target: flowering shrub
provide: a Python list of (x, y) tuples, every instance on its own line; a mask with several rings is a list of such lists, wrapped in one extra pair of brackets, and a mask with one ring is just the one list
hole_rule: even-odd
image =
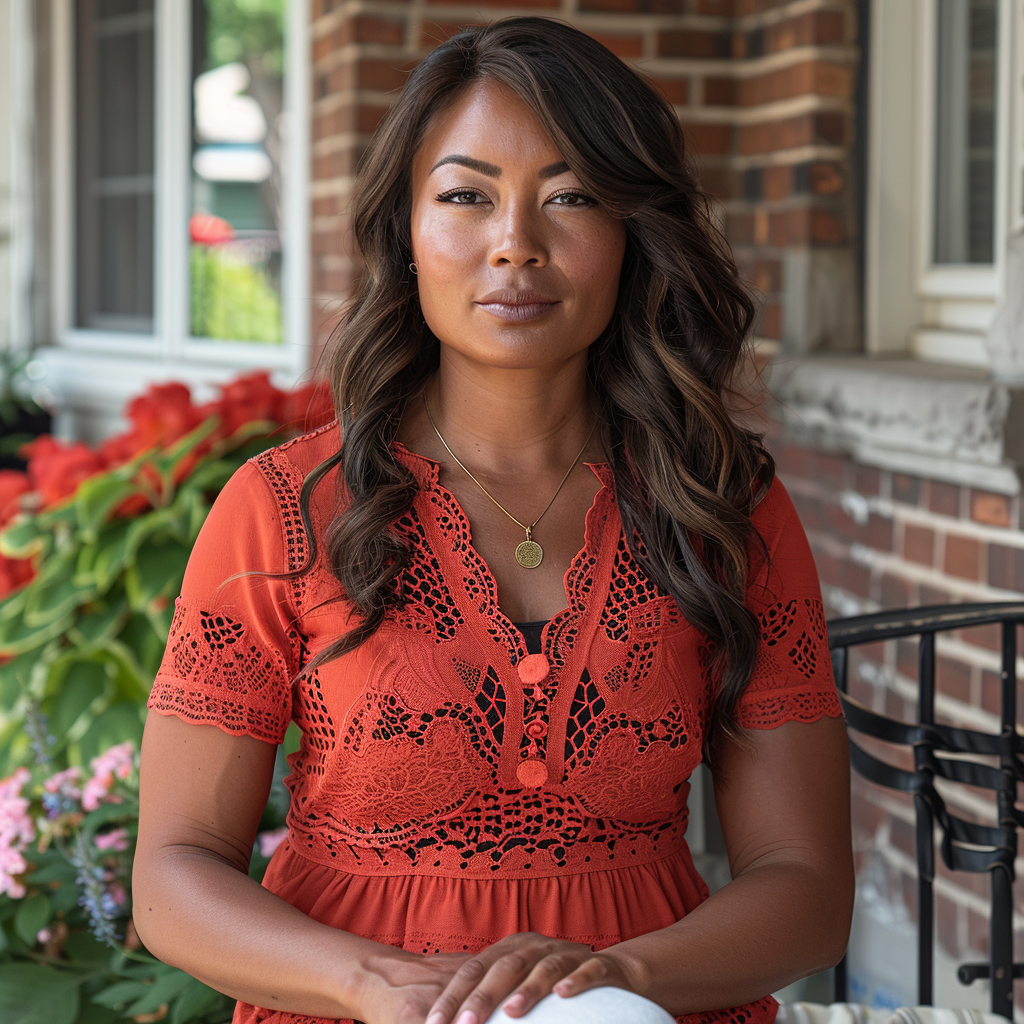
[(128, 430), (94, 448), (80, 442), (69, 444), (44, 436), (27, 445), (28, 471), (0, 473), (0, 773), (28, 762), (30, 745), (24, 719), (32, 702), (48, 718), (58, 754), (81, 766), (107, 746), (140, 736), (144, 704), (161, 656), (188, 556), (216, 493), (244, 460), (293, 433), (330, 421), (334, 409), (323, 385), (287, 392), (274, 387), (265, 372), (233, 379), (212, 402), (198, 405), (180, 382), (154, 386), (127, 406)]
[[(231, 1012), (231, 1001), (182, 972), (156, 961), (142, 948), (131, 922), (130, 874), (137, 833), (138, 799), (138, 761), (132, 742), (116, 744), (93, 759), (86, 771), (76, 765), (55, 771), (49, 751), (44, 747), (33, 771), (23, 766), (0, 782), (0, 1008), (13, 1012), (13, 1020), (59, 1022), (169, 1019), (177, 1024), (227, 1021)], [(260, 834), (254, 867), (258, 875), (284, 832), (280, 827)], [(49, 1005), (54, 986), (64, 994), (62, 1007)]]
[[(223, 1024), (230, 1016), (229, 1000), (187, 975), (157, 961), (141, 947), (130, 922), (130, 869), (137, 831), (137, 750), (150, 686), (160, 662), (189, 553), (218, 490), (246, 459), (289, 436), (334, 418), (327, 389), (310, 386), (291, 393), (275, 388), (264, 372), (232, 380), (211, 403), (196, 404), (184, 384), (155, 385), (127, 406), (128, 430), (96, 447), (41, 437), (27, 446), (28, 472), (0, 471), (0, 775), (0, 875), (0, 1020), (30, 1024), (104, 1024), (167, 1019), (170, 1024)], [(281, 758), (251, 872), (258, 879), (281, 832), (287, 805)]]

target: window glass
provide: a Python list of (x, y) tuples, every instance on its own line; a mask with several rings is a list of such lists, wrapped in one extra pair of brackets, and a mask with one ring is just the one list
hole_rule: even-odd
[(76, 81), (75, 110), (76, 150), (76, 325), (87, 328), (150, 333), (153, 327), (154, 150), (153, 118), (154, 86), (154, 0), (80, 0), (75, 5)]
[(281, 290), (282, 236), (281, 209), (281, 162), (285, 0), (192, 0), (192, 132), (190, 241), (191, 333), (194, 337), (279, 344), (282, 340)]
[(933, 261), (938, 264), (991, 264), (994, 259), (994, 230), (995, 206), (998, 0), (938, 0), (937, 76), (936, 83), (936, 163)]

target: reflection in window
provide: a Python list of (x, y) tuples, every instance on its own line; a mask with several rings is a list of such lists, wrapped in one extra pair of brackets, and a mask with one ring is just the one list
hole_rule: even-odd
[(998, 0), (938, 0), (938, 17), (936, 103), (936, 201), (934, 213), (934, 262), (938, 264), (991, 264), (994, 259), (995, 187)]
[(193, 96), (192, 211), (190, 221), (191, 334), (195, 337), (280, 344), (282, 337), (281, 296), (281, 120), (283, 93), (285, 0), (192, 0)]
[(153, 329), (154, 140), (154, 0), (80, 0), (75, 6), (76, 101), (75, 106), (76, 166), (76, 325), (83, 328), (148, 333)]

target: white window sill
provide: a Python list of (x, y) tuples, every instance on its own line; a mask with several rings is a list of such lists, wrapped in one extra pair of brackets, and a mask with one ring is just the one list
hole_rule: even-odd
[(784, 426), (787, 439), (802, 446), (848, 454), (860, 463), (1011, 495), (1022, 493), (1019, 469), (1024, 459), (1024, 431), (1020, 427), (1024, 413), (1024, 387), (997, 381), (984, 369), (915, 360), (820, 356), (799, 360), (773, 359), (770, 386), (778, 401), (777, 416)]

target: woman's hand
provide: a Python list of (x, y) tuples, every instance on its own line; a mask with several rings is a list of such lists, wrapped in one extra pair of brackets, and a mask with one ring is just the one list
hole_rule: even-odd
[(500, 1006), (512, 1017), (521, 1017), (552, 991), (565, 998), (595, 987), (613, 986), (635, 991), (627, 975), (627, 965), (610, 950), (595, 954), (589, 946), (532, 933), (517, 933), (502, 939), (462, 962), (428, 1012), (425, 1024), (482, 1024)]

